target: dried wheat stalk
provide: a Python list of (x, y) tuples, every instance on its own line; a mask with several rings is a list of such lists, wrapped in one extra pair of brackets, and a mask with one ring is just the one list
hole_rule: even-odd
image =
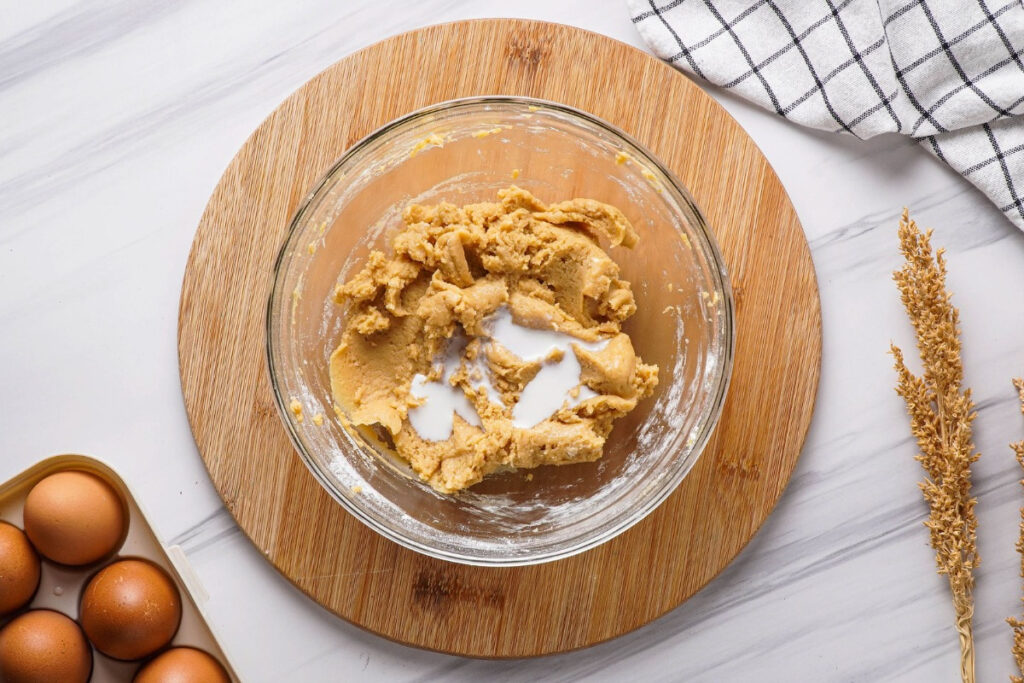
[[(1024, 621), (1011, 617), (1006, 620), (1013, 629), (1014, 641), (1012, 651), (1020, 676), (1011, 676), (1012, 683), (1024, 683)], [(1016, 548), (1021, 555), (1021, 577), (1024, 577), (1024, 506), (1020, 511), (1021, 517), (1020, 530)], [(1018, 463), (1024, 468), (1024, 440), (1010, 445), (1015, 452)], [(1013, 382), (1018, 391), (1021, 402), (1021, 412), (1024, 413), (1024, 379), (1015, 379)], [(1024, 478), (1020, 483), (1024, 487)]]
[(938, 573), (947, 576), (952, 595), (961, 650), (961, 677), (964, 682), (974, 683), (973, 600), (973, 570), (980, 562), (976, 547), (975, 499), (971, 495), (971, 464), (979, 457), (973, 448), (971, 428), (975, 413), (970, 390), (961, 390), (963, 375), (958, 311), (953, 305), (945, 283), (946, 265), (942, 248), (932, 254), (931, 231), (922, 233), (905, 209), (899, 227), (900, 247), (906, 262), (894, 275), (904, 305), (915, 331), (923, 369), (923, 375), (917, 378), (905, 365), (902, 350), (891, 344), (898, 377), (897, 392), (904, 398), (911, 421), (911, 430), (921, 450), (916, 457), (927, 474), (920, 487), (931, 510), (926, 524), (935, 553)]

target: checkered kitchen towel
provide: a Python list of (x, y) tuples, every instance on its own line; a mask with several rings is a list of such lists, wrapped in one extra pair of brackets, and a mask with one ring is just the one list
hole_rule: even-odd
[(887, 131), (912, 136), (989, 196), (1011, 221), (1024, 230), (1024, 0), (626, 0), (639, 32), (656, 54), (679, 68), (731, 90), (783, 116), (804, 125), (867, 138)]

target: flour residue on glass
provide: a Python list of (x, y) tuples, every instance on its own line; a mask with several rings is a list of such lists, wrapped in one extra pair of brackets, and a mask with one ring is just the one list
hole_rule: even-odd
[(451, 437), (454, 426), (454, 414), (458, 415), (474, 426), (481, 426), (479, 415), (461, 387), (452, 385), (452, 378), (459, 369), (465, 366), (471, 387), (477, 391), (483, 389), (488, 401), (500, 406), (504, 406), (500, 393), (495, 389), (485, 360), (489, 346), (498, 345), (525, 362), (539, 362), (541, 366), (535, 377), (525, 386), (512, 410), (513, 425), (517, 428), (531, 428), (549, 418), (565, 406), (572, 408), (589, 399), (599, 395), (581, 382), (581, 366), (575, 354), (574, 345), (590, 351), (601, 351), (609, 340), (588, 342), (565, 333), (522, 326), (515, 322), (507, 306), (502, 306), (484, 320), (482, 327), (486, 334), (480, 338), (482, 350), (469, 360), (465, 353), (469, 339), (459, 330), (436, 360), (431, 375), (417, 374), (413, 378), (409, 394), (421, 403), (408, 411), (409, 422), (420, 437), (429, 441), (443, 441)]

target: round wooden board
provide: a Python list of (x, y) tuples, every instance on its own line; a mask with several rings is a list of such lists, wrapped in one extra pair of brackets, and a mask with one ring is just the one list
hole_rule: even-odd
[[(251, 136), (222, 176), (201, 220), (185, 273), (179, 317), (179, 360), (184, 397), (196, 442), (217, 489), (242, 529), (280, 572), (314, 600), (350, 622), (405, 644), (456, 654), (489, 657), (533, 656), (580, 648), (626, 633), (673, 609), (709, 582), (749, 541), (780, 497), (800, 452), (811, 417), (820, 369), (821, 339), (820, 301), (808, 247), (792, 206), (773, 170), (748, 136), (720, 106), (675, 70), (638, 50), (608, 38), (566, 26), (519, 20), (483, 20), (433, 26), (389, 39), (344, 58), (293, 93)], [(275, 256), (299, 202), (331, 164), (362, 136), (402, 114), (445, 99), (484, 94), (517, 94), (558, 101), (595, 114), (622, 128), (655, 153), (690, 189), (715, 232), (732, 276), (738, 324), (734, 376), (720, 425), (702, 457), (677, 491), (644, 521), (608, 543), (571, 559), (530, 567), (491, 569), (453, 564), (423, 556), (386, 540), (346, 513), (317, 483), (293, 450), (275, 409), (264, 356), (264, 314)]]

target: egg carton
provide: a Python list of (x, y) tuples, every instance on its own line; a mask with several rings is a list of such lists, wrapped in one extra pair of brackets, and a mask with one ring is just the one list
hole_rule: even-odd
[[(56, 564), (41, 556), (41, 578), (36, 594), (27, 606), (0, 619), (0, 628), (16, 616), (32, 609), (44, 608), (58, 611), (78, 621), (81, 596), (89, 579), (102, 568), (117, 560), (135, 558), (148, 560), (163, 569), (174, 581), (181, 597), (182, 613), (180, 626), (168, 647), (188, 646), (205, 651), (219, 661), (235, 683), (240, 680), (209, 625), (202, 607), (209, 597), (179, 546), (163, 547), (130, 489), (111, 467), (97, 459), (82, 455), (68, 454), (50, 457), (0, 485), (0, 519), (23, 529), (23, 506), (28, 493), (37, 482), (54, 473), (70, 470), (84, 471), (98, 476), (112, 486), (120, 495), (126, 506), (128, 524), (124, 540), (114, 552), (101, 560), (88, 565), (73, 567)], [(112, 659), (92, 647), (93, 667), (90, 683), (130, 682), (145, 660), (128, 662)]]

